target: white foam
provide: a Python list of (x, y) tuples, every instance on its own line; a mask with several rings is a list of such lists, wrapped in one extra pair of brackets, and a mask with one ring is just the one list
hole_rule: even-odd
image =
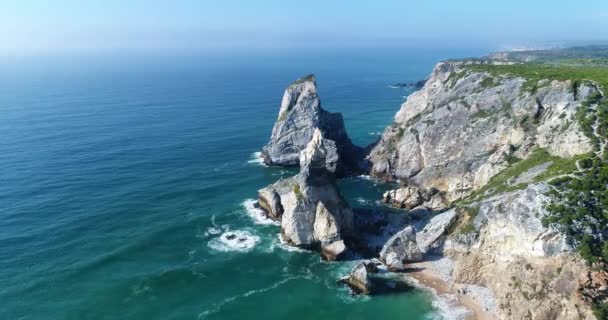
[(358, 175), (360, 176), (356, 176), (359, 178), (365, 180), (372, 180), (372, 178), (368, 175)]
[(283, 239), (280, 234), (277, 234), (277, 236), (279, 244), (278, 246), (282, 249), (286, 251), (293, 252), (308, 252), (307, 250), (293, 246), (287, 244)]
[(471, 312), (470, 310), (460, 305), (455, 295), (447, 294), (442, 295), (438, 295), (434, 294), (434, 297), (432, 302), (432, 306), (436, 309), (436, 313), (429, 315), (429, 320), (462, 320), (466, 319)]
[(365, 199), (361, 197), (359, 197), (355, 200), (359, 203), (363, 205), (368, 205), (372, 203), (374, 201), (367, 199)]
[(269, 225), (280, 225), (278, 222), (273, 220), (266, 215), (263, 210), (256, 207), (256, 200), (252, 199), (246, 199), (242, 204), (247, 213), (252, 219), (256, 224)]
[(208, 246), (212, 249), (223, 252), (238, 251), (245, 252), (250, 250), (258, 244), (261, 238), (247, 231), (241, 230), (236, 230), (234, 231), (227, 231), (222, 234), (218, 237), (212, 239), (208, 242)]
[(250, 160), (246, 161), (249, 163), (258, 165), (263, 166), (265, 166), (265, 164), (264, 164), (261, 152), (255, 152), (250, 156)]
[(409, 276), (408, 279), (411, 283), (420, 288), (429, 291), (432, 295), (432, 305), (436, 311), (427, 316), (427, 319), (432, 320), (464, 320), (469, 316), (472, 311), (460, 304), (456, 295), (452, 294), (445, 294), (439, 295), (435, 289), (422, 285), (419, 281)]

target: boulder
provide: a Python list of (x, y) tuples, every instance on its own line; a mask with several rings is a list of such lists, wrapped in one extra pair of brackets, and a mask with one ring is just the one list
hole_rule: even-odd
[(426, 209), (436, 211), (445, 209), (448, 205), (448, 203), (441, 192), (433, 188), (426, 190), (420, 188), (416, 186), (409, 186), (405, 185), (397, 189), (386, 191), (383, 195), (383, 202), (388, 203), (396, 207), (411, 210), (415, 208)]
[(323, 257), (328, 261), (336, 261), (342, 259), (347, 249), (345, 244), (343, 240), (339, 240), (326, 245), (321, 245), (321, 253)]
[(456, 210), (449, 210), (431, 218), (421, 231), (416, 233), (416, 240), (418, 247), (422, 253), (427, 253), (437, 248), (442, 244), (442, 240), (444, 239), (447, 232), (453, 225), (457, 219)]
[(423, 257), (423, 254), (419, 248), (416, 241), (416, 234), (412, 226), (408, 226), (391, 237), (384, 245), (380, 253), (380, 258), (387, 266), (392, 271), (399, 271), (403, 269), (403, 263), (408, 262), (414, 262), (421, 261)]
[(358, 171), (363, 158), (363, 149), (354, 145), (347, 134), (341, 113), (331, 113), (323, 109), (317, 93), (316, 80), (314, 75), (309, 75), (294, 82), (286, 89), (282, 100), (278, 118), (273, 128), (270, 140), (267, 145), (263, 147), (262, 156), (264, 163), (268, 165), (285, 166), (300, 166), (300, 152), (305, 149), (313, 137), (316, 130), (320, 131), (324, 137), (331, 141), (321, 141), (322, 147), (318, 149), (329, 153), (325, 158), (329, 165), (327, 170), (339, 176), (352, 172)]
[(347, 285), (352, 289), (355, 294), (363, 294), (368, 295), (373, 293), (374, 289), (373, 282), (370, 276), (370, 273), (378, 272), (376, 265), (371, 262), (362, 262), (357, 265), (348, 275), (342, 278), (337, 282), (343, 283)]

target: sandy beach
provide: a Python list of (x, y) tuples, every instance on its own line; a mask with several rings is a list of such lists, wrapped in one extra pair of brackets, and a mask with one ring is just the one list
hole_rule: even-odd
[(456, 307), (464, 307), (469, 311), (464, 317), (465, 320), (493, 320), (498, 319), (493, 312), (485, 311), (485, 309), (480, 302), (476, 300), (470, 295), (459, 293), (456, 287), (445, 281), (433, 268), (431, 262), (425, 261), (426, 262), (412, 263), (407, 265), (408, 270), (407, 275), (414, 279), (422, 286), (434, 291), (437, 296), (446, 295), (450, 295), (454, 297)]

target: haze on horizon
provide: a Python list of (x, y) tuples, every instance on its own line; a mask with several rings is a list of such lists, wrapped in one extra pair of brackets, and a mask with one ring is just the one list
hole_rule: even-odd
[(584, 5), (562, 0), (520, 0), (498, 1), (464, 0), (459, 1), (339, 0), (330, 1), (314, 0), (303, 2), (279, 0), (263, 0), (259, 1), (237, 0), (207, 1), (185, 0), (166, 1), (154, 0), (109, 1), (93, 0), (23, 0), (7, 1), (0, 5), (0, 54), (33, 54), (53, 52), (100, 52), (132, 50), (156, 51), (213, 50), (245, 50), (291, 48), (315, 48), (478, 45), (500, 47), (546, 44), (577, 43), (591, 43), (606, 40), (608, 27), (608, 2), (604, 0), (587, 0)]

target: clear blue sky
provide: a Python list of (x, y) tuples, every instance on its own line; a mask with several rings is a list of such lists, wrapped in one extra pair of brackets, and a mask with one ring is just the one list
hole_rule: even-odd
[(559, 41), (594, 41), (608, 39), (608, 0), (565, 1), (561, 0), (373, 0), (310, 0), (304, 1), (282, 0), (12, 0), (0, 0), (0, 52), (29, 52), (94, 50), (119, 50), (256, 49), (308, 46), (317, 47), (414, 45), (419, 44), (455, 44), (512, 45)]

